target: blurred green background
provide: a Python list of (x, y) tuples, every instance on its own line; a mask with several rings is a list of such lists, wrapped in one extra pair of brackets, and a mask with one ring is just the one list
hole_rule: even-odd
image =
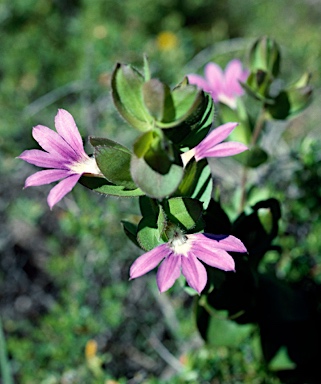
[[(0, 309), (11, 368), (16, 383), (160, 383), (279, 383), (273, 374), (265, 371), (255, 345), (244, 342), (232, 347), (222, 346), (213, 349), (203, 345), (194, 323), (191, 299), (177, 283), (169, 294), (158, 295), (153, 275), (128, 283), (128, 268), (139, 252), (125, 237), (119, 220), (137, 212), (137, 201), (101, 197), (78, 185), (52, 212), (45, 202), (50, 186), (22, 190), (25, 178), (36, 168), (16, 159), (23, 150), (37, 147), (31, 135), (32, 126), (42, 124), (54, 128), (53, 120), (58, 108), (63, 108), (72, 113), (83, 136), (93, 135), (107, 137), (127, 145), (135, 135), (118, 116), (112, 104), (109, 82), (111, 73), (117, 62), (126, 62), (142, 68), (143, 53), (148, 55), (153, 75), (174, 86), (188, 73), (202, 73), (206, 62), (214, 61), (223, 66), (233, 57), (246, 61), (246, 51), (255, 38), (266, 34), (276, 39), (281, 46), (283, 75), (287, 81), (296, 80), (303, 71), (311, 71), (315, 94), (314, 102), (299, 118), (290, 122), (282, 137), (289, 151), (282, 163), (273, 162), (275, 173), (267, 175), (269, 191), (275, 191), (285, 204), (284, 215), (292, 227), (285, 224), (281, 241), (290, 259), (298, 259), (301, 275), (307, 260), (299, 259), (320, 253), (321, 243), (317, 236), (320, 226), (320, 122), (321, 16), (321, 2), (292, 0), (228, 0), (135, 0), (130, 1), (102, 0), (2, 0), (0, 4), (0, 153), (1, 159), (0, 182)], [(286, 163), (292, 152), (297, 153), (296, 162)]]

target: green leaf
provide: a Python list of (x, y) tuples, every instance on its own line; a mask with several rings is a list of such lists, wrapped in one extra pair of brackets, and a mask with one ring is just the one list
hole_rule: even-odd
[(113, 100), (115, 105), (122, 117), (138, 130), (145, 131), (149, 129), (153, 126), (153, 120), (145, 106), (143, 99), (143, 92), (142, 90), (144, 82), (143, 76), (131, 66), (118, 63), (112, 75), (112, 79), (111, 83)]
[(142, 196), (146, 194), (142, 190), (138, 188), (134, 189), (127, 189), (123, 186), (118, 185), (114, 185), (104, 178), (86, 177), (82, 176), (80, 180), (81, 184), (90, 189), (101, 194), (108, 195), (123, 197), (133, 197)]
[(261, 70), (257, 70), (256, 72), (252, 72), (248, 77), (246, 82), (241, 84), (242, 88), (245, 90), (248, 95), (254, 98), (267, 104), (272, 104), (274, 100), (268, 97), (269, 91), (269, 87), (273, 81), (272, 75), (266, 72)]
[(152, 169), (145, 160), (144, 158), (139, 158), (133, 154), (131, 161), (131, 174), (133, 179), (136, 184), (140, 188), (149, 196), (156, 198), (163, 198), (170, 195), (175, 192), (182, 179), (184, 172), (183, 168), (180, 166), (172, 163), (167, 174), (161, 174)]
[(270, 114), (274, 119), (278, 119), (280, 120), (285, 119), (289, 116), (291, 107), (288, 95), (285, 91), (281, 91), (274, 99), (273, 104), (267, 105), (267, 109)]
[(200, 104), (202, 92), (198, 88), (193, 85), (185, 85), (187, 86), (179, 87), (175, 88), (172, 93), (173, 101), (175, 109), (176, 115), (176, 120), (181, 119), (190, 115), (190, 111), (195, 110), (199, 103)]
[(202, 113), (202, 118), (197, 118), (196, 122), (191, 119), (186, 119), (186, 124), (191, 124), (191, 130), (189, 134), (184, 139), (180, 144), (191, 148), (194, 147), (205, 138), (213, 124), (215, 110), (213, 101), (210, 95), (206, 94), (203, 106), (203, 108), (205, 104), (205, 107)]
[(116, 142), (106, 138), (101, 138), (90, 136), (89, 138), (90, 144), (94, 147), (101, 146), (105, 146), (110, 147), (121, 150), (130, 154), (131, 154), (130, 150), (124, 146)]
[(143, 134), (142, 136), (138, 138), (134, 144), (134, 152), (137, 157), (143, 157), (146, 162), (154, 171), (159, 173), (163, 175), (168, 173), (173, 161), (173, 152), (172, 145), (159, 128), (157, 128)]
[(157, 220), (157, 226), (159, 234), (159, 237), (160, 239), (165, 232), (167, 224), (167, 217), (164, 210), (160, 205), (159, 208), (159, 214)]
[(133, 181), (130, 174), (130, 165), (131, 153), (129, 149), (118, 143), (114, 141), (104, 138), (90, 137), (89, 139), (91, 144), (95, 149), (95, 156), (97, 164), (101, 171), (107, 179), (107, 180), (116, 185), (120, 185), (128, 189), (136, 189), (137, 187)]
[(186, 197), (175, 197), (165, 201), (163, 206), (168, 220), (174, 224), (178, 224), (180, 228), (184, 230), (188, 230), (194, 227), (201, 217), (203, 209), (201, 202), (195, 199), (190, 198)]
[(122, 219), (121, 223), (123, 227), (124, 231), (127, 236), (136, 246), (140, 247), (140, 246), (137, 240), (137, 225), (129, 221), (123, 220)]
[(222, 123), (233, 122), (237, 122), (240, 124), (230, 133), (228, 140), (231, 141), (235, 141), (240, 142), (245, 144), (249, 144), (251, 140), (252, 133), (251, 132), (250, 124), (248, 115), (243, 103), (242, 103), (240, 98), (238, 98), (237, 103), (237, 110), (232, 109), (224, 104), (220, 104), (220, 109), (219, 107), (221, 121)]
[(309, 84), (311, 76), (309, 73), (304, 73), (299, 80), (287, 88), (287, 92), (291, 108), (290, 113), (295, 114), (299, 112), (308, 106), (312, 100), (312, 88)]
[(310, 86), (305, 86), (305, 87), (287, 90), (290, 106), (291, 106), (290, 113), (292, 115), (302, 111), (304, 109), (311, 103), (312, 99), (312, 87)]
[(117, 147), (101, 146), (95, 146), (95, 158), (98, 166), (101, 171), (108, 181), (116, 185), (121, 186), (127, 189), (136, 189), (137, 187), (132, 179), (130, 171), (130, 167), (131, 155), (126, 149), (126, 151)]
[(159, 235), (159, 231), (157, 227), (153, 227), (151, 222), (147, 219), (143, 218), (139, 224), (138, 227), (137, 238), (138, 244), (139, 242), (140, 247), (147, 251), (149, 251), (153, 249), (162, 243), (163, 243), (160, 236)]
[(274, 219), (270, 208), (259, 208), (257, 211), (257, 215), (260, 222), (265, 231), (268, 235), (272, 232), (274, 224)]
[(291, 360), (288, 354), (287, 348), (284, 346), (282, 346), (270, 362), (268, 366), (271, 371), (287, 370), (291, 370), (296, 368), (296, 364)]
[(140, 198), (140, 206), (141, 212), (143, 216), (141, 220), (138, 225), (137, 232), (137, 240), (141, 247), (147, 251), (148, 251), (154, 248), (158, 245), (162, 243), (161, 237), (158, 225), (159, 225), (159, 220), (160, 208), (156, 201), (146, 196)]
[(253, 330), (253, 325), (247, 324), (242, 325), (238, 324), (233, 321), (226, 318), (228, 312), (224, 311), (215, 311), (214, 316), (210, 316), (209, 324), (207, 332), (207, 341), (209, 345), (216, 347), (222, 346), (229, 347), (237, 347), (245, 339), (250, 336), (250, 335)]
[(170, 89), (167, 85), (161, 82), (157, 79), (152, 79), (149, 81), (144, 83), (143, 88), (143, 97), (145, 105), (151, 115), (158, 121), (167, 122), (172, 122), (175, 118), (175, 110), (171, 94)]
[(168, 122), (163, 122), (157, 121), (156, 124), (159, 128), (165, 129), (172, 128), (177, 126), (186, 120), (191, 119), (190, 124), (194, 122), (200, 118), (204, 110), (205, 105), (204, 103), (206, 100), (204, 92), (193, 85), (187, 85), (183, 86), (179, 86), (174, 89), (171, 94), (174, 107), (175, 111), (175, 120)]
[(216, 310), (208, 304), (205, 296), (201, 296), (198, 300), (198, 304), (196, 308), (196, 315), (197, 325), (201, 335), (206, 342), (211, 346), (218, 347), (224, 346), (225, 347), (237, 347), (245, 339), (250, 336), (250, 335), (253, 330), (253, 325), (249, 324), (244, 325), (240, 325), (227, 318), (228, 312), (226, 311), (220, 311)]
[(156, 223), (158, 216), (159, 210), (159, 206), (156, 201), (147, 196), (143, 196), (139, 198), (139, 204), (141, 213), (143, 217), (152, 217)]
[(197, 199), (203, 203), (203, 208), (207, 209), (211, 199), (213, 186), (213, 182), (210, 168), (206, 159), (197, 162), (193, 160), (188, 163), (185, 169), (185, 173), (183, 178), (181, 182), (175, 195), (180, 196), (188, 196)]
[(182, 147), (194, 147), (201, 141), (202, 141), (209, 131), (212, 125), (214, 117), (214, 104), (212, 99), (210, 95), (204, 93), (204, 99), (195, 112), (188, 118), (183, 122), (173, 128), (169, 128), (164, 130), (164, 134), (174, 143)]
[(279, 225), (278, 223), (281, 217), (281, 211), (279, 202), (275, 199), (272, 198), (264, 200), (257, 203), (252, 207), (253, 212), (247, 215), (243, 211), (233, 224), (233, 235), (239, 238), (245, 245), (249, 253), (248, 259), (252, 267), (256, 270), (264, 255), (271, 247), (273, 239), (277, 236)]
[(196, 121), (192, 122), (189, 118), (186, 123), (192, 123), (192, 127), (193, 131), (197, 131), (202, 128), (202, 129), (211, 127), (214, 120), (214, 116), (215, 108), (214, 103), (212, 98), (209, 94), (205, 93), (204, 95), (205, 97), (203, 103), (202, 117), (200, 119), (198, 114)]
[(136, 156), (140, 158), (144, 156), (151, 146), (154, 140), (155, 134), (153, 130), (149, 130), (142, 135), (135, 141), (133, 146), (133, 150)]

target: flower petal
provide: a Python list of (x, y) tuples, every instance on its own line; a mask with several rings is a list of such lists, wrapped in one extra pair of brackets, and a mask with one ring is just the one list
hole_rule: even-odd
[(81, 136), (77, 127), (74, 119), (70, 113), (63, 109), (59, 109), (57, 114), (55, 118), (55, 124), (57, 131), (63, 138), (72, 148), (78, 155), (83, 156), (83, 155), (87, 156), (84, 151), (84, 148)]
[(57, 158), (57, 154), (62, 159), (74, 161), (78, 159), (79, 157), (66, 141), (55, 131), (45, 126), (39, 125), (34, 127), (32, 133), (35, 139), (43, 149), (51, 154), (55, 155)]
[(210, 249), (200, 244), (196, 246), (190, 251), (199, 259), (210, 266), (226, 271), (235, 271), (235, 264), (234, 260), (231, 255), (228, 254), (225, 250), (219, 249), (214, 248)]
[[(247, 251), (246, 247), (244, 245), (241, 240), (234, 236), (230, 235), (216, 235), (212, 234), (204, 233), (202, 239), (202, 244), (203, 244), (215, 247), (215, 248), (224, 249), (225, 251), (232, 252), (246, 253)], [(189, 235), (189, 237), (191, 236), (193, 235)]]
[(238, 124), (239, 123), (233, 122), (229, 122), (231, 123), (226, 123), (216, 128), (209, 133), (195, 148), (196, 152), (209, 149), (213, 147), (227, 138), (231, 132), (235, 129)]
[(215, 63), (210, 63), (205, 66), (205, 77), (209, 85), (212, 92), (212, 96), (214, 101), (218, 101), (218, 95), (223, 91), (224, 87), (224, 75), (222, 69)]
[(204, 288), (206, 284), (207, 280), (207, 273), (205, 268), (200, 261), (196, 258), (192, 252), (190, 252), (187, 257), (182, 257), (182, 272), (186, 279), (188, 285), (194, 289), (200, 294)]
[(225, 142), (217, 145), (211, 148), (200, 150), (195, 153), (195, 159), (198, 161), (206, 157), (223, 157), (232, 156), (240, 153), (243, 152), (249, 148), (245, 145), (241, 143), (237, 142)]
[(181, 273), (181, 263), (182, 255), (177, 255), (172, 254), (166, 258), (158, 268), (157, 277), (157, 284), (160, 292), (164, 292), (171, 288)]
[(45, 170), (37, 172), (26, 179), (24, 188), (26, 188), (32, 186), (36, 186), (48, 184), (57, 181), (70, 175), (70, 171), (57, 169), (52, 169), (54, 170)]
[(162, 244), (148, 252), (142, 255), (135, 260), (130, 269), (130, 280), (141, 276), (147, 273), (156, 267), (161, 261), (163, 259), (170, 255), (171, 251), (172, 252), (168, 245), (169, 244)]
[(26, 150), (19, 156), (17, 157), (31, 164), (41, 167), (47, 168), (66, 169), (70, 169), (65, 165), (65, 161), (60, 158), (59, 160), (56, 155), (53, 155), (49, 153), (45, 152), (41, 150), (33, 149), (35, 150)]
[(59, 182), (56, 186), (52, 188), (48, 196), (47, 201), (50, 208), (51, 209), (52, 209), (54, 205), (62, 199), (66, 194), (70, 192), (77, 183), (79, 179), (81, 176), (81, 174), (75, 174), (70, 176)]
[(188, 77), (189, 83), (197, 86), (202, 89), (206, 92), (211, 92), (212, 89), (211, 88), (210, 84), (202, 77), (198, 75), (194, 74), (189, 74)]
[(240, 81), (244, 81), (247, 79), (248, 75), (248, 71), (244, 70), (243, 70), (241, 61), (237, 59), (234, 59), (229, 62), (225, 70), (225, 79), (226, 93), (232, 96), (233, 95), (237, 95), (239, 96), (244, 94), (244, 91), (239, 82)]

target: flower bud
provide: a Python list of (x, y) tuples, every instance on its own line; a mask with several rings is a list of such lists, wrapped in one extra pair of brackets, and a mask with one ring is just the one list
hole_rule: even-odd
[(287, 90), (288, 97), (291, 108), (291, 114), (296, 113), (302, 110), (308, 106), (311, 101), (312, 97), (312, 88), (309, 84), (310, 78), (311, 77), (309, 73), (304, 73), (299, 80), (295, 83), (289, 86)]
[(272, 39), (268, 37), (264, 36), (256, 40), (250, 50), (249, 57), (249, 65), (251, 72), (258, 73), (265, 72), (275, 77), (279, 74), (280, 64), (280, 59), (281, 59), (279, 47), (277, 43)]

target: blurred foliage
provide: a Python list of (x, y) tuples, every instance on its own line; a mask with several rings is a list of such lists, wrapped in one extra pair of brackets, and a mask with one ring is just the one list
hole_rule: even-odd
[[(245, 49), (256, 37), (267, 34), (278, 40), (285, 54), (286, 82), (300, 77), (302, 67), (311, 72), (317, 98), (320, 94), (320, 1), (283, 0), (278, 2), (250, 0), (246, 2), (217, 0), (161, 0), (154, 2), (143, 0), (120, 2), (113, 0), (3, 0), (0, 5), (0, 43), (2, 55), (0, 61), (0, 153), (1, 163), (0, 208), (1, 216), (0, 247), (0, 305), (11, 365), (16, 382), (49, 384), (68, 383), (210, 383), (279, 383), (278, 378), (264, 369), (256, 327), (249, 328), (237, 345), (213, 347), (201, 345), (191, 313), (192, 301), (178, 286), (170, 291), (170, 299), (158, 294), (148, 278), (128, 284), (128, 267), (139, 251), (126, 241), (118, 220), (127, 213), (134, 222), (137, 214), (136, 202), (96, 196), (80, 186), (53, 212), (49, 212), (45, 202), (46, 188), (22, 191), (23, 181), (33, 168), (13, 159), (23, 150), (34, 146), (30, 128), (37, 124), (49, 125), (59, 106), (67, 109), (75, 116), (82, 134), (106, 135), (125, 144), (132, 135), (113, 108), (110, 93), (111, 74), (117, 62), (132, 63), (141, 68), (144, 52), (150, 57), (152, 74), (170, 84), (177, 84), (187, 72), (202, 72), (205, 64), (211, 60), (223, 65), (233, 57), (243, 58)], [(277, 242), (283, 249), (281, 258), (277, 249), (267, 252), (259, 266), (260, 273), (272, 272), (282, 280), (300, 285), (300, 289), (319, 299), (320, 293), (316, 286), (321, 283), (320, 202), (321, 143), (318, 137), (320, 110), (317, 103), (313, 103), (304, 115), (271, 137), (279, 146), (270, 148), (271, 136), (267, 131), (264, 140), (271, 160), (249, 195), (249, 206), (271, 195), (282, 202), (282, 218)], [(280, 348), (277, 361), (271, 362), (271, 369), (290, 368), (287, 350)], [(221, 199), (224, 206), (235, 205), (230, 191)], [(97, 341), (97, 351), (87, 355), (88, 342)]]

